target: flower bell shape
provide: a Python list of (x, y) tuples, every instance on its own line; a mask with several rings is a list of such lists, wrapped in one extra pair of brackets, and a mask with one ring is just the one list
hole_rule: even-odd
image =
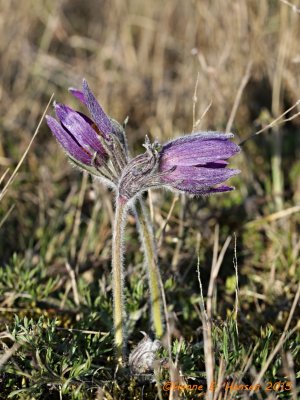
[(226, 168), (228, 164), (226, 160), (240, 151), (240, 147), (231, 141), (233, 134), (227, 134), (216, 132), (200, 132), (192, 135), (187, 135), (171, 141), (162, 146), (157, 143), (151, 143), (147, 137), (144, 146), (147, 149), (145, 153), (134, 158), (127, 164), (120, 179), (118, 188), (120, 197), (123, 202), (128, 202), (140, 193), (150, 188), (159, 187), (164, 187), (195, 195), (202, 195), (230, 191), (234, 189), (234, 187), (221, 184), (231, 177), (239, 173), (239, 170)]
[(159, 154), (159, 162), (158, 171), (162, 174), (161, 178), (164, 184), (171, 188), (192, 194), (201, 195), (229, 191), (234, 189), (234, 187), (221, 184), (231, 177), (239, 173), (239, 170), (226, 168), (229, 162), (225, 161), (240, 151), (239, 146), (229, 140), (234, 136), (232, 133), (227, 134), (216, 132), (200, 132), (198, 133), (184, 136), (169, 142), (163, 146)]

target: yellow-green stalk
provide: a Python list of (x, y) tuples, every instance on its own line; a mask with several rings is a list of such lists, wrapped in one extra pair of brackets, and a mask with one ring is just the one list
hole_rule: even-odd
[(141, 240), (143, 244), (145, 258), (148, 275), (149, 285), (151, 297), (151, 312), (153, 325), (156, 337), (161, 338), (163, 334), (163, 322), (161, 300), (161, 296), (159, 272), (156, 247), (152, 227), (149, 220), (147, 210), (141, 197), (139, 197), (135, 205), (140, 231)]

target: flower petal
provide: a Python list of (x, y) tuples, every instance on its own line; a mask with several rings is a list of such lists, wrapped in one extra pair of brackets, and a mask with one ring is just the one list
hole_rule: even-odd
[(227, 134), (206, 132), (186, 136), (172, 141), (163, 146), (161, 153), (161, 157), (160, 162), (163, 169), (167, 169), (175, 165), (185, 166), (200, 165), (198, 164), (204, 165), (207, 163), (214, 162), (227, 159), (240, 151), (239, 146), (227, 139), (234, 137), (232, 134)]
[(68, 89), (71, 94), (76, 98), (79, 100), (86, 106), (86, 102), (85, 100), (84, 93), (81, 91), (75, 88), (70, 88)]
[[(122, 125), (112, 118), (108, 116), (107, 116), (109, 120), (111, 125), (111, 129), (110, 133), (116, 135), (120, 142), (125, 148), (126, 150), (127, 146), (126, 141), (126, 137), (123, 126)], [(87, 106), (87, 104), (83, 92), (75, 88), (69, 88), (70, 93), (79, 100), (80, 100), (83, 105)], [(79, 112), (80, 115), (91, 125), (95, 125), (90, 118), (89, 118), (85, 115)]]
[(67, 131), (60, 125), (56, 119), (46, 114), (46, 120), (49, 127), (52, 132), (58, 141), (68, 154), (82, 163), (87, 165), (91, 165), (91, 156), (89, 156)]
[(106, 156), (106, 153), (100, 141), (96, 132), (84, 118), (80, 114), (68, 107), (62, 104), (56, 104), (55, 109), (57, 116), (60, 120), (63, 126), (65, 126), (71, 133), (82, 147), (93, 152), (96, 152), (103, 160)]
[(209, 187), (221, 183), (225, 181), (231, 177), (239, 173), (240, 171), (236, 169), (215, 168), (195, 167), (177, 166), (176, 169), (165, 175), (162, 179), (167, 183), (176, 185), (187, 186), (193, 186), (197, 187), (202, 186)]
[(198, 188), (194, 186), (188, 186), (178, 185), (176, 188), (179, 190), (192, 194), (199, 195), (204, 195), (208, 194), (221, 193), (231, 191), (235, 189), (233, 186), (228, 186), (224, 185), (215, 187), (208, 187), (210, 188), (204, 187), (200, 187)]
[(86, 80), (83, 80), (83, 91), (84, 95), (85, 103), (95, 123), (103, 135), (106, 140), (110, 140), (109, 136), (112, 131), (112, 125), (110, 120), (96, 99), (89, 87)]

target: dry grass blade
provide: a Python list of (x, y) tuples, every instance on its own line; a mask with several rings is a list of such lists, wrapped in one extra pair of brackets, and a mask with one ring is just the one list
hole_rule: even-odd
[(286, 0), (279, 0), (284, 4), (285, 4), (290, 7), (292, 11), (296, 13), (300, 13), (300, 8), (290, 2)]
[(14, 344), (10, 349), (6, 350), (2, 356), (1, 355), (0, 362), (0, 371), (2, 368), (6, 363), (18, 350), (21, 346), (22, 345), (18, 343), (14, 343)]
[(300, 206), (296, 206), (290, 207), (290, 208), (278, 211), (267, 216), (253, 221), (251, 221), (245, 224), (245, 226), (250, 227), (261, 224), (267, 222), (272, 222), (282, 218), (285, 218), (293, 214), (300, 212)]
[(292, 354), (290, 353), (292, 352), (287, 352), (285, 361), (286, 365), (285, 367), (286, 373), (286, 374), (291, 382), (292, 384), (292, 398), (293, 400), (297, 400), (298, 399), (296, 375), (295, 372), (295, 366)]
[(205, 116), (208, 112), (212, 105), (212, 99), (206, 107), (201, 116), (196, 121), (196, 110), (197, 100), (198, 102), (197, 94), (199, 79), (199, 74), (198, 72), (194, 91), (193, 102), (193, 125), (192, 132), (195, 132), (200, 129), (200, 126), (201, 122)]
[[(226, 252), (231, 240), (231, 235), (227, 238), (222, 248), (218, 257), (216, 259), (216, 252), (219, 235), (217, 233), (215, 242), (213, 262), (211, 272), (208, 289), (206, 307), (207, 313), (206, 332), (204, 336), (205, 362), (207, 377), (208, 386), (214, 382), (214, 353), (212, 339), (212, 321), (213, 313), (212, 309), (213, 293), (216, 285), (215, 284), (220, 268)], [(207, 397), (209, 399), (215, 398), (214, 390), (208, 390)]]
[[(287, 337), (287, 332), (290, 326), (295, 310), (299, 303), (300, 293), (300, 282), (298, 285), (298, 289), (295, 296), (289, 315), (289, 316), (285, 325), (284, 330), (276, 346), (267, 359), (263, 367), (260, 372), (257, 376), (253, 384), (253, 386), (254, 386), (260, 383), (264, 375), (268, 369), (271, 363), (275, 356), (281, 348), (283, 345)], [(253, 391), (250, 391), (250, 397), (253, 393)]]
[(239, 106), (243, 92), (250, 78), (251, 74), (252, 63), (250, 60), (247, 65), (245, 73), (242, 79), (235, 98), (234, 102), (229, 119), (226, 126), (226, 133), (230, 132)]
[[(168, 309), (167, 305), (165, 292), (163, 283), (160, 273), (159, 276), (159, 280), (164, 311), (166, 324), (166, 330), (167, 348), (169, 360), (170, 375), (171, 379), (173, 375), (174, 366), (172, 358), (172, 334), (169, 321)], [(173, 390), (170, 390), (169, 396), (169, 400), (173, 400), (174, 398), (173, 394)]]
[[(212, 266), (208, 290), (207, 296), (206, 309), (204, 303), (203, 292), (200, 274), (199, 259), (197, 265), (197, 272), (200, 291), (200, 302), (201, 316), (203, 328), (204, 351), (205, 355), (205, 367), (208, 387), (214, 383), (214, 355), (212, 339), (212, 300), (215, 283), (217, 277), (225, 254), (231, 240), (231, 236), (227, 238), (220, 252), (219, 256), (217, 256), (217, 252), (219, 240), (219, 229), (217, 225), (215, 231), (214, 253)], [(214, 392), (212, 388), (208, 389), (206, 395), (207, 399), (211, 400), (217, 397), (220, 390), (220, 377), (219, 375), (216, 391)]]
[(173, 272), (174, 270), (175, 272), (177, 266), (180, 255), (181, 248), (183, 243), (184, 229), (184, 218), (186, 202), (186, 198), (184, 194), (181, 194), (180, 198), (180, 202), (179, 223), (178, 236), (177, 238), (176, 247), (173, 255), (171, 264)]
[(216, 262), (212, 265), (211, 273), (210, 278), (207, 296), (207, 308), (208, 318), (212, 318), (212, 301), (213, 293), (215, 286), (215, 282), (217, 277), (223, 260), (227, 249), (229, 245), (232, 238), (229, 235), (226, 240), (221, 250)]
[(154, 210), (153, 203), (152, 192), (150, 188), (148, 191), (148, 201), (150, 213), (150, 220), (153, 225), (154, 217)]
[(33, 142), (38, 133), (43, 120), (50, 105), (54, 96), (54, 94), (53, 93), (45, 109), (36, 129), (33, 136), (28, 145), (25, 151), (15, 169), (2, 190), (0, 194), (0, 201), (2, 200), (6, 193), (10, 184), (12, 183), (16, 176), (25, 158), (28, 153)]
[(197, 123), (196, 122), (196, 112), (197, 98), (197, 94), (199, 79), (199, 74), (198, 72), (195, 86), (193, 98), (193, 128), (192, 130), (194, 131), (196, 127)]
[(8, 174), (9, 170), (9, 168), (7, 168), (3, 174), (0, 179), (0, 186), (2, 184), (3, 180), (4, 180), (6, 175)]
[(65, 265), (70, 277), (72, 288), (74, 299), (74, 301), (77, 307), (80, 305), (80, 299), (77, 284), (76, 280), (76, 276), (75, 272), (72, 268), (68, 262), (67, 261)]
[(84, 200), (84, 196), (86, 191), (88, 179), (88, 175), (85, 171), (83, 174), (81, 186), (80, 191), (78, 197), (78, 202), (75, 213), (73, 231), (71, 237), (71, 256), (72, 260), (74, 260), (76, 255), (76, 242), (78, 238), (79, 232), (79, 227), (80, 225), (82, 208)]
[(193, 132), (194, 132), (200, 129), (200, 127), (201, 123), (205, 116), (207, 114), (211, 107), (213, 103), (212, 100), (211, 100), (202, 113), (200, 117), (200, 118), (197, 119), (193, 128)]
[(81, 248), (80, 249), (78, 253), (78, 264), (82, 264), (86, 258), (87, 254), (88, 248), (93, 237), (97, 224), (96, 222), (102, 205), (100, 201), (96, 201), (94, 205), (91, 217), (87, 227), (85, 236), (82, 242)]
[(0, 230), (1, 228), (5, 222), (6, 221), (13, 210), (15, 206), (14, 204), (13, 204), (6, 213), (0, 222)]
[(235, 232), (234, 234), (234, 254), (233, 263), (235, 271), (236, 282), (235, 289), (235, 305), (234, 309), (235, 315), (236, 329), (238, 333), (238, 323), (237, 323), (239, 307), (239, 280), (238, 271), (237, 252), (237, 238)]
[(281, 121), (280, 120), (287, 114), (295, 108), (300, 104), (300, 99), (298, 99), (295, 104), (288, 109), (280, 115), (269, 124), (263, 128), (248, 137), (240, 142), (239, 144), (240, 146), (242, 145), (250, 139), (255, 137), (262, 133), (263, 132), (279, 124), (279, 123), (283, 123), (291, 120), (299, 116), (300, 114), (300, 112), (298, 112), (292, 116), (288, 118)]
[[(213, 381), (214, 369), (214, 361), (213, 363), (214, 356), (212, 347), (211, 328), (211, 320), (209, 320), (207, 313), (205, 309), (205, 305), (202, 285), (200, 273), (200, 268), (199, 257), (198, 259), (197, 268), (197, 272), (200, 291), (200, 301), (201, 317), (203, 333), (204, 348), (205, 360), (206, 379), (208, 387)], [(207, 396), (206, 394), (207, 399), (212, 400), (213, 398), (213, 391), (207, 389)]]
[(97, 331), (87, 330), (72, 328), (70, 328), (56, 327), (56, 330), (72, 332), (83, 333), (81, 334), (91, 335), (95, 335), (106, 336), (110, 334), (110, 332), (105, 332)]
[(177, 194), (174, 198), (170, 208), (166, 219), (160, 229), (157, 236), (158, 247), (160, 247), (162, 243), (163, 237), (163, 235), (170, 219), (174, 209), (175, 205), (179, 198), (179, 197)]

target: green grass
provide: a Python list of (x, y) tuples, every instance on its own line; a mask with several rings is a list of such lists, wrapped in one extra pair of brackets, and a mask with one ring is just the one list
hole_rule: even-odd
[[(77, 287), (80, 304), (75, 304), (71, 289), (66, 293), (67, 277), (51, 277), (42, 262), (34, 266), (30, 260), (26, 261), (15, 255), (0, 272), (0, 288), (8, 310), (1, 315), (8, 329), (1, 339), (5, 350), (18, 345), (2, 371), (1, 398), (56, 398), (85, 399), (94, 398), (101, 388), (117, 398), (138, 398), (143, 394), (144, 398), (151, 398), (156, 390), (155, 381), (162, 387), (171, 380), (167, 350), (163, 348), (157, 356), (160, 365), (155, 376), (131, 376), (129, 370), (116, 374), (113, 348), (111, 291), (108, 271), (87, 283), (83, 273), (78, 274)], [(221, 373), (225, 383), (234, 381), (250, 385), (255, 376), (255, 371), (259, 371), (278, 342), (288, 315), (292, 298), (279, 300), (271, 287), (264, 291), (265, 299), (255, 297), (262, 282), (257, 282), (257, 275), (247, 275), (247, 284), (241, 283), (244, 275), (240, 275), (239, 310), (236, 317), (234, 307), (236, 282), (235, 275), (222, 276), (221, 270), (218, 285), (218, 297), (223, 301), (213, 302), (216, 310), (212, 324), (212, 334), (215, 362), (215, 380)], [(170, 322), (173, 333), (172, 354), (180, 369), (180, 381), (182, 385), (202, 384), (206, 389), (204, 350), (200, 309), (201, 300), (195, 264), (189, 274), (190, 278), (182, 280), (179, 274), (165, 281), (165, 290), (169, 306)], [(140, 263), (128, 275), (126, 292), (128, 315), (127, 328), (132, 348), (142, 337), (138, 330), (149, 331), (146, 279)], [(263, 377), (264, 384), (291, 381), (286, 371), (286, 354), (290, 354), (295, 363), (294, 370), (299, 370), (300, 335), (293, 329), (289, 329), (283, 347), (275, 356)], [(281, 392), (278, 398), (288, 398), (291, 391)], [(185, 398), (193, 398), (196, 392), (185, 391)], [(246, 362), (251, 356), (251, 362), (245, 371)], [(199, 268), (205, 277), (205, 266)], [(252, 287), (252, 295), (244, 292)], [(297, 285), (290, 281), (290, 287)], [(240, 399), (244, 392), (240, 390)], [(189, 281), (194, 275), (194, 282)], [(91, 272), (97, 276), (97, 271)], [(236, 392), (234, 398), (239, 398)], [(164, 275), (170, 273), (165, 270)]]

